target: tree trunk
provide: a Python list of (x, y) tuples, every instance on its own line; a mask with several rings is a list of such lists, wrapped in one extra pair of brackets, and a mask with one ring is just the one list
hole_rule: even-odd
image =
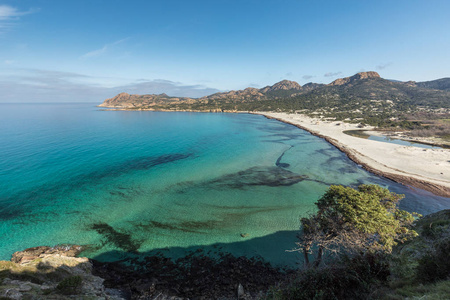
[(318, 250), (317, 258), (316, 259), (314, 263), (314, 267), (318, 267), (321, 264), (323, 255), (323, 248), (321, 245)]
[(308, 267), (310, 266), (309, 257), (309, 253), (308, 255), (310, 247), (311, 246), (305, 246), (303, 249), (304, 258), (305, 262), (305, 266)]

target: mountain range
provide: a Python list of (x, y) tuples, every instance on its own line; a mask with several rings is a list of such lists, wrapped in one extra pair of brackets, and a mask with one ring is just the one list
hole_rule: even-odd
[(184, 97), (171, 97), (165, 94), (153, 95), (131, 95), (123, 92), (112, 98), (106, 100), (99, 106), (104, 107), (129, 110), (186, 111), (213, 112), (235, 112), (270, 111), (294, 113), (300, 113), (315, 117), (319, 117), (331, 120), (341, 120), (368, 124), (389, 130), (396, 129), (409, 130), (412, 135), (421, 136), (438, 137), (450, 142), (450, 78), (444, 78), (431, 81), (421, 82), (410, 81), (406, 82), (383, 79), (376, 71), (358, 73), (352, 76), (338, 79), (328, 84), (308, 83), (303, 86), (294, 81), (284, 80), (273, 85), (264, 87), (259, 89), (250, 87), (243, 90), (232, 91), (217, 93), (196, 99)]
[(223, 92), (199, 98), (173, 97), (163, 94), (134, 95), (125, 93), (121, 93), (114, 97), (106, 100), (99, 106), (129, 109), (177, 110), (228, 111), (279, 110), (283, 111), (321, 109), (325, 110), (336, 109), (342, 110), (350, 104), (357, 102), (359, 106), (365, 106), (358, 102), (378, 103), (376, 106), (396, 108), (406, 108), (416, 106), (426, 107), (431, 109), (450, 108), (450, 78), (446, 78), (424, 82), (400, 82), (381, 78), (377, 72), (362, 72), (349, 77), (337, 79), (329, 84), (308, 83), (302, 86), (295, 81), (283, 80), (271, 86), (267, 86), (259, 89), (250, 87), (242, 90)]

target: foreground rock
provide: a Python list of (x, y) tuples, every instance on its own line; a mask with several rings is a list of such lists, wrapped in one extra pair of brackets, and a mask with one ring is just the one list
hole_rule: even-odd
[(199, 250), (184, 257), (174, 260), (160, 255), (142, 256), (117, 263), (103, 263), (94, 261), (94, 274), (105, 279), (105, 286), (119, 289), (131, 294), (132, 299), (236, 299), (239, 293), (239, 299), (263, 299), (270, 287), (275, 285), (293, 274), (293, 270), (276, 268), (261, 260), (242, 257), (237, 257), (227, 254), (222, 254), (214, 258), (205, 255)]
[(30, 248), (13, 254), (12, 261), (0, 261), (0, 299), (109, 299), (113, 300), (126, 299), (230, 299), (263, 299), (270, 288), (293, 274), (293, 270), (272, 267), (270, 264), (258, 259), (252, 259), (215, 252), (213, 257), (205, 255), (200, 249), (176, 260), (166, 257), (159, 253), (155, 255), (136, 254), (120, 262), (101, 262), (82, 257), (75, 257), (82, 249), (76, 246), (40, 247)]
[(57, 255), (67, 257), (74, 257), (82, 251), (82, 247), (78, 245), (65, 245), (61, 246), (51, 247), (46, 246), (42, 246), (25, 249), (26, 250), (15, 252), (12, 256), (11, 261), (15, 263), (22, 264), (33, 261), (33, 260), (41, 258), (45, 258), (51, 256)]
[(68, 246), (48, 247), (44, 246), (31, 248), (13, 254), (12, 261), (0, 261), (0, 298), (14, 299), (125, 299), (119, 291), (105, 289), (102, 278), (92, 275), (92, 264), (88, 258), (78, 258), (74, 256), (80, 252), (81, 246)]

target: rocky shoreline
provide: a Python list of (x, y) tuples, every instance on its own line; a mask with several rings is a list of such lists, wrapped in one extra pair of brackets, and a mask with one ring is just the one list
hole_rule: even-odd
[(132, 295), (132, 299), (151, 299), (158, 295), (164, 295), (181, 299), (236, 299), (239, 291), (241, 299), (261, 299), (270, 287), (275, 285), (295, 271), (291, 269), (276, 268), (259, 259), (242, 257), (235, 257), (229, 254), (223, 254), (219, 257), (213, 258), (204, 254), (200, 249), (181, 258), (174, 260), (164, 256), (162, 254), (137, 258), (115, 263), (105, 263), (94, 261), (94, 274), (105, 279), (105, 286), (121, 289)]
[(160, 253), (150, 256), (138, 256), (118, 262), (103, 262), (77, 256), (83, 248), (75, 245), (53, 247), (41, 246), (14, 253), (10, 262), (0, 261), (0, 297), (15, 299), (29, 298), (34, 299), (70, 299), (82, 297), (117, 300), (124, 299), (237, 299), (261, 299), (266, 295), (271, 286), (275, 286), (297, 272), (293, 269), (277, 268), (262, 260), (254, 258), (238, 257), (223, 253), (214, 258), (207, 255), (200, 249), (176, 260), (166, 257)]
[(124, 107), (110, 106), (112, 107), (98, 105), (97, 107), (105, 107), (100, 111), (148, 111), (169, 112), (188, 112), (209, 113), (249, 113), (246, 111), (231, 110), (223, 109), (213, 109), (205, 110), (183, 109), (161, 109), (147, 108), (143, 108), (135, 107), (137, 108)]
[(80, 299), (80, 295), (85, 299), (105, 299), (118, 300), (125, 299), (120, 290), (104, 288), (103, 281), (105, 280), (97, 276), (93, 275), (93, 265), (88, 258), (75, 256), (82, 250), (82, 247), (77, 245), (63, 245), (52, 247), (44, 246), (29, 248), (22, 251), (16, 252), (12, 255), (11, 261), (0, 261), (0, 299)]

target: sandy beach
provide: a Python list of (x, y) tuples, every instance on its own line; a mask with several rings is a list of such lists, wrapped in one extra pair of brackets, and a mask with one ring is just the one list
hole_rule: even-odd
[[(389, 143), (365, 139), (347, 135), (342, 131), (362, 129), (355, 124), (351, 124), (340, 121), (324, 121), (299, 114), (277, 113), (272, 113), (260, 112), (261, 115), (294, 125), (326, 140), (348, 155), (350, 159), (359, 164), (368, 171), (385, 177), (400, 183), (427, 190), (437, 195), (441, 196), (450, 197), (450, 149), (427, 149), (411, 146), (405, 146)], [(373, 128), (366, 126), (364, 130), (370, 130)]]

